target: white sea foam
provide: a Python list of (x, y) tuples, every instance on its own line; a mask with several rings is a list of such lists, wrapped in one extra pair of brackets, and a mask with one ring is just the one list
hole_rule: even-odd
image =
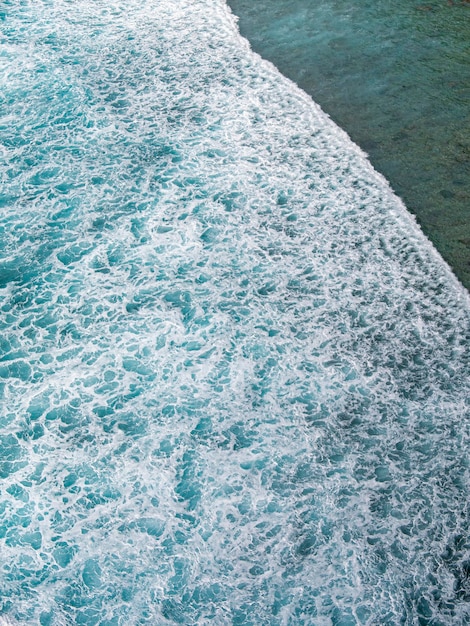
[(5, 400), (1, 414), (2, 592), (4, 618), (32, 624), (413, 624), (434, 614), (436, 623), (464, 623), (469, 614), (466, 586), (467, 448), (469, 300), (466, 293), (381, 176), (374, 171), (363, 154), (305, 94), (249, 50), (225, 4), (220, 0), (163, 2), (54, 2), (11, 4), (6, 20), (5, 131), (2, 286), (2, 363)]

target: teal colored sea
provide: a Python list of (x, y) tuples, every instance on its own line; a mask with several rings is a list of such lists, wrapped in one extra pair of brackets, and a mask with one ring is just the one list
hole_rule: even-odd
[(359, 147), (306, 94), (250, 50), (224, 0), (8, 0), (0, 12), (0, 625), (5, 626), (200, 626), (464, 626), (470, 622), (469, 501), (470, 297), (382, 176), (375, 171)]
[(229, 4), (240, 20), (241, 33), (249, 39), (253, 48), (309, 93), (340, 126), (368, 153), (373, 164), (390, 182), (392, 187), (416, 216), (422, 227), (466, 287), (470, 289), (470, 5), (468, 0), (361, 0), (347, 3), (341, 0), (257, 0), (229, 0)]

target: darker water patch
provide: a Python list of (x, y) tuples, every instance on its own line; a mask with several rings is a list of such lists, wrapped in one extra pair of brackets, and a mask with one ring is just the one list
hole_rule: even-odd
[(468, 105), (470, 94), (470, 3), (460, 1), (432, 0), (424, 5), (418, 0), (398, 0), (394, 2), (367, 0), (347, 4), (334, 0), (319, 3), (308, 0), (285, 0), (250, 2), (246, 0), (229, 0), (228, 4), (239, 18), (241, 34), (248, 38), (254, 50), (272, 62), (303, 89), (367, 152), (372, 163), (388, 180), (464, 285), (470, 289), (470, 199), (470, 116)]

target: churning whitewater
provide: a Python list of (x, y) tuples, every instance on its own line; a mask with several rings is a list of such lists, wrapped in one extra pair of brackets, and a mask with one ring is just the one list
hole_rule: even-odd
[(401, 203), (348, 137), (303, 93), (248, 48), (223, 0), (8, 0), (1, 9), (0, 92), (1, 187), (0, 340), (1, 413), (0, 418), (0, 622), (44, 626), (203, 625), (465, 625), (470, 618), (469, 512), (468, 508), (469, 298)]

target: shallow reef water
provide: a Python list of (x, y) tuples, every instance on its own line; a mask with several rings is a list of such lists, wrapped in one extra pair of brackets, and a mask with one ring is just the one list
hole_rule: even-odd
[(257, 52), (274, 63), (286, 75), (308, 92), (324, 109), (369, 155), (373, 165), (390, 181), (392, 187), (416, 216), (422, 227), (466, 287), (470, 289), (470, 120), (468, 104), (470, 97), (470, 4), (462, 0), (394, 0), (359, 0), (351, 4), (335, 0), (269, 0), (265, 1), (229, 0), (229, 4), (240, 19), (240, 28)]
[(297, 87), (250, 50), (223, 0), (8, 1), (2, 8), (0, 59), (1, 206), (0, 211), (0, 623), (49, 626), (196, 625), (465, 625), (470, 618), (468, 511), (469, 296), (365, 154)]

